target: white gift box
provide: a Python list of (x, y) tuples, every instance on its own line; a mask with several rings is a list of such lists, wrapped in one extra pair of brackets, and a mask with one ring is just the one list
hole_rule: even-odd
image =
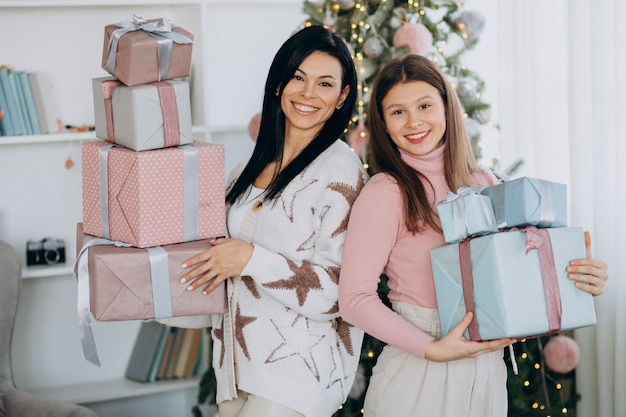
[(149, 150), (188, 144), (192, 142), (192, 127), (189, 83), (185, 81), (171, 80), (156, 83), (144, 84), (128, 87), (111, 76), (92, 79), (95, 119), (95, 132), (97, 137), (137, 151)]

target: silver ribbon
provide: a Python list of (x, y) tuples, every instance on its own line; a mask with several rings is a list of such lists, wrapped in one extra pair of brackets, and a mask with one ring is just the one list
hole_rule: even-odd
[[(446, 202), (450, 204), (450, 211), (456, 237), (461, 240), (468, 237), (472, 234), (468, 222), (468, 217), (466, 214), (465, 199), (464, 197), (474, 194), (481, 195), (480, 192), (486, 187), (462, 187), (458, 189), (456, 194), (452, 193), (448, 193)], [(492, 208), (490, 203), (486, 204), (481, 203), (480, 206), (483, 217), (489, 229), (493, 228), (492, 219)]]
[[(79, 329), (84, 357), (89, 362), (97, 366), (101, 367), (92, 328), (92, 316), (90, 306), (90, 291), (88, 261), (87, 250), (93, 245), (114, 245), (120, 247), (132, 247), (131, 245), (103, 238), (85, 237), (82, 247), (77, 257), (74, 272), (74, 276), (77, 282), (78, 293), (77, 298), (77, 311), (79, 319)], [(149, 259), (155, 319), (173, 317), (169, 273), (168, 253), (165, 249), (157, 246), (143, 249), (148, 252)]]
[(87, 249), (92, 246), (99, 245), (130, 246), (119, 242), (114, 242), (108, 239), (92, 237), (86, 237), (83, 242), (83, 246), (78, 254), (74, 270), (74, 277), (77, 282), (77, 311), (79, 319), (79, 329), (84, 357), (89, 362), (101, 368), (101, 366), (93, 334), (92, 325), (92, 319), (89, 296), (90, 290)]
[(115, 72), (117, 47), (120, 38), (126, 33), (138, 30), (142, 30), (157, 40), (157, 49), (159, 68), (159, 81), (167, 79), (171, 62), (173, 43), (182, 44), (189, 44), (194, 42), (186, 36), (182, 34), (172, 31), (172, 27), (176, 27), (169, 19), (165, 18), (156, 21), (150, 22), (140, 16), (133, 14), (132, 21), (127, 20), (114, 24), (120, 28), (114, 30), (110, 37), (107, 52), (106, 70), (113, 75)]
[(184, 153), (184, 241), (193, 241), (198, 240), (199, 232), (199, 182), (198, 178), (199, 172), (198, 148), (191, 145), (178, 146), (183, 149)]
[(168, 255), (166, 250), (158, 246), (154, 247), (144, 248), (148, 252), (150, 265), (153, 301), (154, 313), (155, 319), (168, 318), (173, 316), (170, 286), (168, 260)]
[(101, 225), (101, 236), (110, 240), (109, 208), (108, 193), (108, 157), (110, 149), (117, 145), (111, 144), (107, 144), (100, 147), (98, 151), (99, 182), (100, 207)]

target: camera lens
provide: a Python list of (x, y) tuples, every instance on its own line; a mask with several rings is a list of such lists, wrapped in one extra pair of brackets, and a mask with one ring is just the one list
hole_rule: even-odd
[(60, 254), (58, 250), (54, 249), (50, 250), (46, 250), (44, 254), (44, 256), (46, 263), (50, 265), (54, 265), (58, 263), (60, 259)]

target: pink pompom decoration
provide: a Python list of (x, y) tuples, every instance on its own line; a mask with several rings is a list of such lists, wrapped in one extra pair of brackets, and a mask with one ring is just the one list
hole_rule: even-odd
[(353, 150), (362, 160), (365, 159), (367, 147), (369, 140), (370, 135), (369, 131), (362, 122), (359, 122), (356, 128), (351, 131), (348, 136), (347, 140), (348, 144)]
[(546, 366), (554, 372), (565, 374), (574, 370), (578, 363), (580, 358), (580, 352), (578, 344), (570, 337), (563, 335), (558, 335), (551, 338), (544, 347), (544, 358)]
[(431, 33), (423, 24), (417, 23), (415, 24), (405, 24), (396, 31), (394, 35), (393, 42), (394, 47), (408, 46), (410, 52), (420, 55), (425, 56), (432, 46), (433, 42), (433, 38)]
[(261, 113), (257, 113), (259, 114), (254, 115), (250, 121), (248, 127), (248, 132), (251, 139), (255, 142), (256, 142), (259, 132), (260, 125), (261, 121)]

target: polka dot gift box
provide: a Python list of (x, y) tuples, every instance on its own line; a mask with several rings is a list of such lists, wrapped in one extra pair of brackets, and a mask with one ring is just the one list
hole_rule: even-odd
[(196, 141), (188, 145), (139, 152), (104, 141), (82, 143), (83, 233), (125, 243), (140, 248), (178, 243), (225, 236), (225, 230), (224, 145)]

